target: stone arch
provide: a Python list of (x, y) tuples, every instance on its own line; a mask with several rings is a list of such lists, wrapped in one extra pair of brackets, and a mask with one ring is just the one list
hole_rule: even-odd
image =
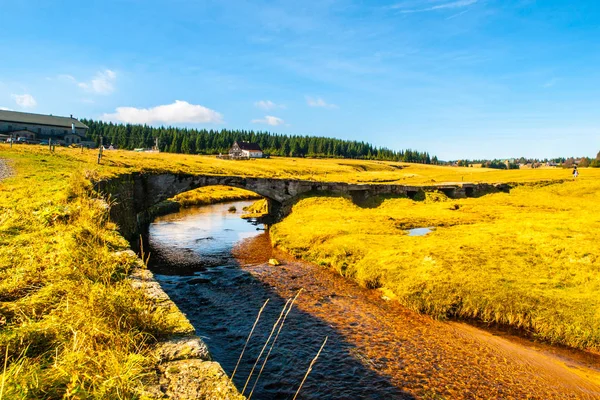
[[(311, 192), (322, 192), (363, 197), (391, 194), (402, 195), (413, 198), (424, 191), (445, 189), (452, 192), (451, 197), (456, 196), (462, 184), (451, 184), (428, 186), (409, 186), (393, 184), (354, 184), (339, 182), (320, 182), (303, 180), (231, 176), (182, 174), (172, 173), (135, 173), (95, 183), (96, 190), (110, 197), (111, 209), (111, 219), (118, 224), (123, 235), (128, 239), (132, 239), (147, 225), (151, 218), (149, 211), (154, 205), (187, 191), (202, 187), (220, 185), (229, 186), (249, 190), (267, 199), (269, 203), (269, 213), (276, 221), (289, 212), (293, 203), (300, 195)], [(471, 195), (475, 196), (499, 185), (477, 184)]]

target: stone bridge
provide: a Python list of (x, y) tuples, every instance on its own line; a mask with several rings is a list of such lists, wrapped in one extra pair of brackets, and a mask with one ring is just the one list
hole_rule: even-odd
[(494, 191), (509, 191), (509, 186), (505, 184), (465, 183), (449, 183), (421, 186), (412, 186), (392, 184), (357, 184), (337, 182), (321, 182), (305, 180), (265, 178), (256, 178), (232, 176), (195, 175), (167, 173), (147, 174), (134, 174), (96, 183), (96, 190), (108, 196), (111, 204), (111, 218), (120, 225), (122, 233), (128, 238), (139, 232), (141, 227), (149, 222), (152, 216), (147, 213), (153, 206), (178, 194), (204, 186), (224, 185), (249, 190), (267, 198), (269, 202), (269, 213), (276, 219), (283, 217), (288, 213), (294, 201), (301, 195), (311, 193), (325, 193), (350, 195), (357, 203), (370, 197), (382, 195), (403, 195), (414, 199), (420, 192), (433, 191), (441, 191), (451, 198), (475, 197)]

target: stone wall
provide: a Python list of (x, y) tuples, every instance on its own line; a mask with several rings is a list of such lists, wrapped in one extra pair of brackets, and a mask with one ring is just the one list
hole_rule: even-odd
[(195, 334), (195, 330), (187, 318), (178, 308), (160, 286), (151, 273), (133, 251), (128, 251), (116, 253), (116, 257), (127, 257), (135, 259), (136, 266), (129, 278), (133, 287), (143, 292), (146, 297), (153, 303), (155, 308), (162, 310), (170, 321), (174, 322), (177, 328), (174, 336), (161, 342), (155, 347), (154, 352), (157, 362), (157, 369), (148, 377), (144, 388), (140, 394), (142, 398), (156, 400), (160, 399), (213, 400), (241, 400), (246, 398), (239, 393), (222, 368), (219, 363), (213, 361), (206, 344)]

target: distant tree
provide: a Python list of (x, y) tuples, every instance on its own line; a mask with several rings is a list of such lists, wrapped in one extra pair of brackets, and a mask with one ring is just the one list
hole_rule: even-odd
[(300, 156), (300, 149), (299, 145), (297, 141), (293, 141), (290, 149), (289, 156), (294, 157)]
[(579, 163), (579, 167), (589, 167), (591, 162), (591, 159), (586, 157), (582, 157)]
[(575, 161), (573, 157), (571, 157), (567, 159), (562, 163), (563, 168), (571, 168), (575, 165)]
[(600, 168), (600, 152), (598, 152), (598, 153), (595, 160), (592, 160), (590, 163), (590, 167), (596, 168)]

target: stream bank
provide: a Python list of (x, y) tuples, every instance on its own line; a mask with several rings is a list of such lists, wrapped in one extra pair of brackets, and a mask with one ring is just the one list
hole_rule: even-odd
[[(186, 314), (226, 372), (231, 374), (259, 309), (267, 298), (271, 299), (234, 380), (238, 388), (242, 388), (268, 331), (285, 300), (304, 288), (293, 310), (254, 393), (256, 398), (267, 399), (291, 398), (309, 363), (326, 335), (329, 341), (302, 391), (302, 399), (375, 398), (514, 398), (575, 399), (600, 397), (600, 360), (594, 355), (555, 348), (501, 334), (495, 334), (461, 323), (444, 323), (410, 311), (393, 301), (384, 300), (380, 291), (364, 289), (324, 268), (296, 260), (271, 248), (268, 233), (239, 219), (238, 214), (227, 211), (233, 204), (240, 211), (245, 204), (235, 203), (205, 207), (159, 218), (149, 228), (149, 240), (153, 257), (151, 267), (162, 287)], [(283, 266), (270, 266), (267, 262), (272, 256), (283, 262)]]

